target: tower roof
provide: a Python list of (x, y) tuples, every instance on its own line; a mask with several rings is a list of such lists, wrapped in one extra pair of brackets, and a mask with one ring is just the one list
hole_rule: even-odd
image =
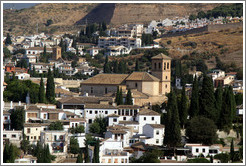
[(159, 54), (151, 58), (152, 59), (162, 59), (171, 60), (172, 58), (162, 53)]
[(160, 81), (159, 79), (154, 76), (149, 74), (150, 73), (144, 72), (134, 72), (130, 74), (126, 79), (128, 81)]

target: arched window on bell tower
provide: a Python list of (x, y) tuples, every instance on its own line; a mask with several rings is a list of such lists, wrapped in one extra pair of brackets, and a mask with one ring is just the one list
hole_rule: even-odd
[(157, 68), (157, 64), (155, 62), (154, 64), (155, 68), (154, 66), (155, 70)]
[(169, 69), (169, 63), (167, 63), (167, 69)]
[(161, 63), (157, 64), (159, 65), (159, 69), (161, 69)]
[(164, 70), (166, 70), (166, 63), (164, 61)]

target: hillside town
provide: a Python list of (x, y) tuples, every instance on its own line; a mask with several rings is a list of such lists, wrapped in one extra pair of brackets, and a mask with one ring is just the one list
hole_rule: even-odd
[(104, 22), (97, 24), (86, 24), (77, 34), (51, 34), (37, 31), (37, 34), (16, 36), (8, 32), (3, 38), (3, 64), (2, 73), (4, 77), (3, 83), (2, 119), (3, 157), (4, 163), (199, 163), (226, 163), (243, 162), (243, 124), (244, 120), (243, 97), (243, 75), (237, 67), (227, 67), (216, 57), (217, 66), (209, 70), (202, 63), (187, 69), (187, 74), (184, 66), (185, 62), (172, 57), (165, 46), (159, 42), (163, 35), (176, 33), (218, 24), (235, 24), (243, 22), (243, 16), (222, 16), (206, 18), (204, 12), (197, 15), (192, 15), (174, 19), (168, 18), (159, 21), (153, 20), (147, 25), (140, 23), (111, 27)]

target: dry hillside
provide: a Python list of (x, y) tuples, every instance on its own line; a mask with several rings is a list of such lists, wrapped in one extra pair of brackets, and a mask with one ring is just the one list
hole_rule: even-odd
[[(201, 52), (206, 52), (215, 53), (220, 56), (221, 61), (230, 64), (234, 61), (238, 67), (242, 67), (243, 65), (243, 28), (241, 27), (242, 28), (230, 29), (226, 29), (215, 32), (206, 32), (198, 34), (193, 34), (185, 36), (175, 37), (170, 37), (161, 39), (161, 44), (169, 48), (169, 52), (172, 57), (180, 57), (184, 55), (189, 54), (194, 51)], [(185, 45), (183, 44), (189, 42), (194, 42), (197, 44), (196, 48), (192, 48), (191, 46), (183, 46)], [(171, 40), (171, 44), (167, 45), (167, 41)], [(212, 65), (217, 63), (211, 63), (209, 67), (215, 67)], [(214, 62), (214, 59), (209, 60)]]
[[(63, 4), (57, 4), (53, 3), (51, 4), (45, 3), (27, 9), (17, 10), (4, 10), (3, 14), (4, 28), (4, 34), (8, 30), (12, 30), (11, 34), (31, 34), (36, 32), (36, 28), (37, 22), (39, 27), (39, 31), (44, 31), (53, 33), (56, 32), (75, 32), (80, 29), (80, 25), (85, 23), (85, 19), (89, 22), (100, 22), (105, 21), (113, 25), (118, 25), (126, 23), (147, 23), (154, 19), (156, 20), (168, 18), (178, 17), (183, 17), (201, 10), (206, 11), (212, 9), (220, 4), (151, 4), (109, 4), (86, 4), (82, 3), (78, 4), (71, 3)], [(47, 27), (44, 24), (48, 19), (52, 19), (54, 23), (51, 26)]]

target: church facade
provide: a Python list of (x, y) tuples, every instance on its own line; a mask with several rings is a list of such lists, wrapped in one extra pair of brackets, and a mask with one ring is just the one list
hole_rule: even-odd
[(151, 74), (147, 72), (133, 72), (130, 74), (99, 74), (86, 80), (81, 83), (81, 90), (82, 94), (90, 96), (105, 96), (110, 97), (108, 96), (114, 97), (117, 91), (118, 86), (123, 92), (123, 96), (127, 96), (125, 95), (130, 88), (132, 93), (134, 104), (139, 105), (162, 103), (166, 98), (166, 94), (170, 92), (171, 86), (171, 58), (161, 53), (159, 55), (152, 57), (152, 67)]

